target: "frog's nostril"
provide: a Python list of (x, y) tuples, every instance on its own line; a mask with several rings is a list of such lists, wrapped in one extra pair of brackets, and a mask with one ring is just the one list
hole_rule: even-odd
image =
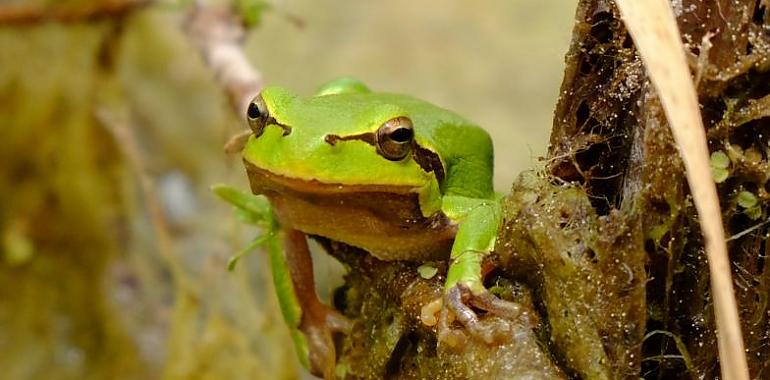
[(324, 137), (324, 141), (330, 145), (334, 146), (337, 142), (341, 140), (340, 136), (332, 134), (329, 134)]

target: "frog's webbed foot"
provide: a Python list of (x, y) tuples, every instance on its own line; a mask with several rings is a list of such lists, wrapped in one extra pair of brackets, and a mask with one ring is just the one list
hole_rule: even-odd
[(334, 339), (334, 335), (339, 333), (348, 334), (351, 329), (351, 324), (349, 320), (338, 312), (327, 306), (319, 303), (314, 310), (309, 310), (303, 315), (303, 319), (299, 329), (303, 332), (307, 340), (309, 354), (310, 372), (317, 376), (321, 376), (325, 379), (329, 380), (334, 379), (334, 371), (336, 364), (336, 352)]
[[(456, 284), (445, 293), (443, 300), (443, 306), (439, 316), (438, 333), (438, 341), (453, 347), (461, 345), (466, 338), (462, 330), (453, 328), (454, 321), (459, 322), (471, 337), (479, 339), (488, 344), (500, 344), (510, 341), (513, 329), (511, 323), (516, 322), (529, 324), (528, 315), (518, 303), (504, 300), (492, 295), (487, 289), (475, 293), (462, 284)], [(501, 318), (480, 318), (477, 310), (500, 317)]]

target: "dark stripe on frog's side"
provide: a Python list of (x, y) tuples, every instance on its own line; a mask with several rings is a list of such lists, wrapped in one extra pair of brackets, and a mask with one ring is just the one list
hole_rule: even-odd
[(412, 154), (415, 161), (426, 172), (433, 172), (439, 184), (442, 184), (445, 177), (445, 171), (442, 163), (438, 155), (434, 152), (426, 148), (424, 148), (415, 142), (413, 142)]
[[(433, 172), (439, 184), (442, 183), (445, 176), (445, 171), (442, 163), (438, 155), (434, 152), (421, 146), (420, 146), (414, 139), (412, 142), (411, 154), (416, 163), (427, 173)], [(359, 140), (376, 147), (376, 132), (367, 132), (361, 134), (345, 136), (340, 136), (332, 134), (326, 135), (325, 141), (333, 146), (340, 141)]]
[(438, 259), (447, 257), (457, 228), (441, 211), (427, 217), (422, 215), (419, 203), (419, 196), (408, 186), (326, 184), (316, 181), (308, 181), (276, 175), (245, 162), (252, 190), (256, 194), (263, 194), (269, 198), (281, 225), (299, 230), (307, 234), (318, 235), (364, 249), (381, 260), (415, 260)]

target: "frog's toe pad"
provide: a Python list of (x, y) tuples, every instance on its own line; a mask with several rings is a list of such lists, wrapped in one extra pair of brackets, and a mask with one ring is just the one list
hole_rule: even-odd
[(310, 371), (317, 376), (321, 376), (326, 379), (333, 379), (333, 376), (336, 364), (336, 351), (334, 339), (334, 334), (339, 333), (348, 334), (351, 329), (351, 324), (349, 320), (331, 308), (323, 307), (324, 308), (313, 313), (306, 313), (303, 319), (300, 329), (306, 337), (309, 351)]
[[(486, 291), (475, 294), (466, 286), (459, 284), (448, 290), (444, 297), (444, 305), (439, 320), (439, 331), (438, 336), (439, 342), (454, 346), (462, 345), (465, 338), (463, 333), (452, 327), (453, 321), (459, 322), (471, 337), (479, 339), (488, 344), (500, 344), (511, 341), (513, 329), (512, 322), (529, 324), (527, 316), (518, 303), (508, 301), (498, 298)], [(499, 317), (500, 318), (480, 318), (476, 310)]]
[(352, 326), (350, 320), (336, 311), (331, 309), (329, 309), (325, 314), (326, 325), (332, 332), (336, 333), (340, 333), (347, 334), (351, 332)]

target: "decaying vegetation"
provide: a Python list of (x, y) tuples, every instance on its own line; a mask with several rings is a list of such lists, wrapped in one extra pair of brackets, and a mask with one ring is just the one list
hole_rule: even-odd
[[(661, 108), (613, 3), (583, 1), (576, 17), (586, 23), (576, 27), (560, 101), (556, 113), (548, 165), (549, 182), (562, 181), (581, 188), (599, 213), (611, 219), (617, 211), (631, 219), (627, 227), (642, 229), (644, 259), (624, 261), (617, 251), (604, 253), (617, 257), (622, 265), (645, 265), (647, 276), (645, 298), (632, 301), (637, 305), (647, 304), (647, 320), (632, 316), (623, 323), (630, 327), (647, 324), (643, 340), (626, 348), (642, 347), (632, 357), (641, 358), (642, 376), (658, 378), (712, 378), (718, 376), (718, 369), (713, 310), (709, 288), (709, 274), (694, 208), (688, 195), (682, 166)], [(763, 300), (768, 292), (764, 269), (766, 203), (762, 202), (766, 180), (747, 175), (747, 167), (761, 165), (767, 156), (768, 143), (762, 130), (767, 111), (756, 106), (768, 93), (765, 76), (768, 53), (765, 2), (674, 2), (673, 6), (686, 45), (708, 133), (715, 176), (722, 202), (741, 316), (752, 378), (766, 377), (767, 304)], [(610, 305), (597, 315), (609, 316), (623, 310), (623, 297), (618, 298), (619, 305)], [(631, 362), (617, 355), (615, 368)], [(607, 353), (622, 340), (604, 344)], [(596, 304), (578, 298), (576, 302), (596, 308)], [(600, 283), (614, 279), (611, 272)], [(748, 116), (742, 119), (733, 116), (737, 113)]]

